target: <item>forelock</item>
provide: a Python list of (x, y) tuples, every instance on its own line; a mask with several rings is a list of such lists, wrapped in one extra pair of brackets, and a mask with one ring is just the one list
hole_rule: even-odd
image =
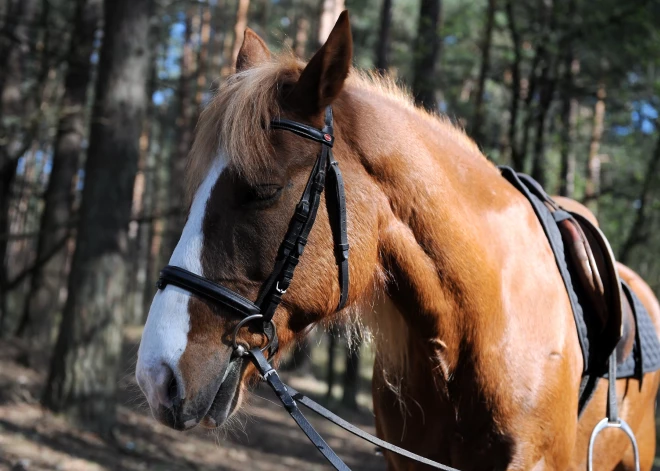
[(189, 201), (204, 178), (212, 162), (218, 158), (227, 158), (237, 170), (248, 177), (252, 176), (261, 168), (266, 167), (273, 154), (266, 129), (269, 122), (280, 114), (280, 107), (278, 103), (279, 87), (286, 81), (299, 76), (304, 64), (288, 52), (253, 68), (234, 74), (227, 78), (219, 88), (217, 93), (200, 115), (195, 132), (195, 139), (188, 158), (187, 169), (187, 186)]

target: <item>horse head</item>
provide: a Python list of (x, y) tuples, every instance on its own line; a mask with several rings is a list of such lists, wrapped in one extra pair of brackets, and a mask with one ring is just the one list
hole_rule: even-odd
[[(273, 58), (262, 38), (247, 29), (237, 60), (237, 72), (227, 79), (212, 102), (201, 112), (186, 174), (192, 202), (183, 232), (169, 263), (219, 284), (254, 302), (273, 268), (281, 244), (316, 161), (321, 144), (269, 126), (273, 119), (287, 119), (321, 129), (324, 121), (324, 109), (338, 99), (349, 71), (352, 57), (352, 41), (347, 12), (342, 14), (325, 44), (306, 65), (288, 54)], [(178, 286), (166, 285), (155, 295), (141, 340), (136, 375), (156, 419), (178, 429), (187, 429), (199, 424), (211, 427), (222, 425), (240, 405), (246, 386), (256, 372), (245, 358), (233, 354), (233, 332), (241, 317)], [(273, 317), (281, 351), (312, 325), (330, 317), (337, 308), (340, 291), (331, 224), (323, 199), (294, 279)], [(354, 259), (368, 264), (376, 255), (375, 215), (366, 198), (356, 198), (349, 209), (350, 234), (361, 241), (352, 247)], [(359, 187), (364, 175), (355, 174), (356, 159), (348, 149), (346, 125), (338, 123), (335, 153), (348, 174), (346, 179), (347, 195)], [(237, 332), (236, 342), (245, 348), (261, 347), (269, 341), (261, 330), (249, 325)], [(351, 276), (359, 280), (362, 276), (351, 265)]]

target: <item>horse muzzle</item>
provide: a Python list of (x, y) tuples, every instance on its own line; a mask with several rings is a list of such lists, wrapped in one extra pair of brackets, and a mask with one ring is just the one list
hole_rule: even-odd
[[(145, 365), (139, 362), (136, 374), (138, 384), (146, 397), (153, 415), (158, 421), (176, 430), (188, 430), (200, 424), (209, 428), (221, 426), (237, 407), (240, 399), (239, 388), (245, 362), (243, 358), (230, 355), (233, 350), (224, 348), (223, 352), (212, 355), (195, 366), (194, 371), (186, 372), (162, 362), (152, 365)], [(186, 377), (191, 377), (191, 381), (187, 381)]]

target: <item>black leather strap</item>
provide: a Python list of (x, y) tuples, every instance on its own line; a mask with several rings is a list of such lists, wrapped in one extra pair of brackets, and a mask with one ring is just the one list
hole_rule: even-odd
[(351, 424), (289, 386), (284, 384), (275, 370), (264, 357), (259, 348), (250, 350), (249, 354), (253, 362), (264, 379), (274, 391), (285, 408), (294, 419), (303, 432), (337, 470), (350, 470), (329, 447), (297, 407), (298, 402), (319, 415), (355, 435), (377, 446), (415, 461), (443, 471), (459, 471), (456, 469), (433, 461), (382, 440), (366, 432)]
[(212, 302), (220, 304), (224, 307), (244, 317), (260, 313), (259, 307), (249, 300), (231, 290), (213, 282), (207, 279), (180, 267), (168, 265), (161, 270), (159, 279), (156, 286), (160, 289), (164, 289), (169, 284), (179, 287), (208, 300)]
[[(304, 250), (310, 232), (315, 221), (321, 198), (321, 194), (325, 188), (327, 202), (333, 202), (337, 212), (330, 219), (335, 239), (336, 255), (339, 268), (340, 295), (337, 310), (343, 308), (347, 300), (349, 287), (348, 260), (348, 249), (345, 194), (343, 179), (337, 163), (333, 158), (331, 148), (334, 141), (332, 107), (327, 107), (325, 111), (325, 122), (323, 130), (319, 130), (303, 124), (284, 119), (274, 120), (271, 124), (272, 128), (290, 131), (296, 134), (325, 144), (321, 149), (307, 184), (279, 251), (274, 270), (262, 287), (260, 294), (256, 302), (260, 307), (265, 321), (269, 321), (273, 316), (291, 282), (295, 269)], [(331, 176), (326, 183), (326, 173)]]
[(308, 237), (314, 223), (320, 202), (320, 197), (325, 185), (325, 170), (328, 151), (328, 147), (323, 147), (292, 219), (289, 228), (280, 247), (274, 270), (264, 284), (256, 303), (259, 305), (266, 321), (271, 320), (277, 307), (281, 302), (282, 295), (286, 292), (291, 282), (296, 267), (307, 243)]
[(410, 459), (427, 465), (434, 468), (446, 471), (458, 471), (457, 469), (433, 461), (389, 443), (370, 434), (351, 424), (309, 398), (305, 396), (289, 386), (286, 386), (293, 399), (316, 413), (347, 431), (379, 447)]
[(335, 453), (313, 427), (299, 409), (286, 386), (282, 382), (276, 370), (271, 366), (258, 348), (249, 350), (249, 354), (253, 362), (264, 379), (277, 395), (287, 411), (291, 416), (299, 427), (312, 443), (334, 468), (341, 471), (350, 471), (350, 469)]
[[(345, 194), (343, 178), (338, 163), (333, 157), (331, 152), (330, 157), (328, 179), (327, 185), (334, 185), (334, 191), (330, 192), (326, 190), (326, 201), (331, 212), (333, 207), (336, 212), (331, 219), (338, 221), (338, 227), (331, 226), (335, 240), (335, 254), (339, 270), (340, 292), (340, 299), (336, 310), (339, 311), (345, 306), (347, 300), (349, 288), (349, 269), (348, 265), (349, 249), (347, 230), (347, 220)], [(334, 201), (330, 204), (331, 196)]]
[(271, 129), (276, 129), (287, 130), (305, 138), (318, 142), (327, 146), (332, 147), (334, 143), (334, 137), (332, 132), (327, 133), (325, 130), (319, 130), (313, 127), (301, 123), (286, 119), (280, 118), (271, 121), (270, 125)]

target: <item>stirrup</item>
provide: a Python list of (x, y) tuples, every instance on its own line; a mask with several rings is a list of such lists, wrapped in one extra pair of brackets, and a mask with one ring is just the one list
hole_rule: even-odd
[(610, 356), (609, 360), (608, 395), (608, 401), (607, 417), (601, 420), (595, 427), (591, 434), (588, 449), (587, 471), (593, 471), (593, 452), (596, 439), (599, 433), (608, 428), (614, 428), (622, 430), (632, 442), (635, 466), (635, 471), (640, 471), (640, 465), (638, 445), (633, 432), (629, 425), (618, 415), (618, 411), (616, 389), (616, 350), (614, 350)]
[(595, 427), (590, 438), (588, 450), (588, 454), (587, 471), (593, 471), (593, 452), (596, 438), (599, 433), (608, 428), (616, 428), (622, 430), (629, 438), (633, 446), (633, 450), (635, 466), (634, 468), (636, 471), (640, 471), (640, 465), (638, 445), (637, 444), (636, 439), (632, 430), (624, 420), (619, 418), (618, 421), (612, 422), (607, 418), (603, 418)]

